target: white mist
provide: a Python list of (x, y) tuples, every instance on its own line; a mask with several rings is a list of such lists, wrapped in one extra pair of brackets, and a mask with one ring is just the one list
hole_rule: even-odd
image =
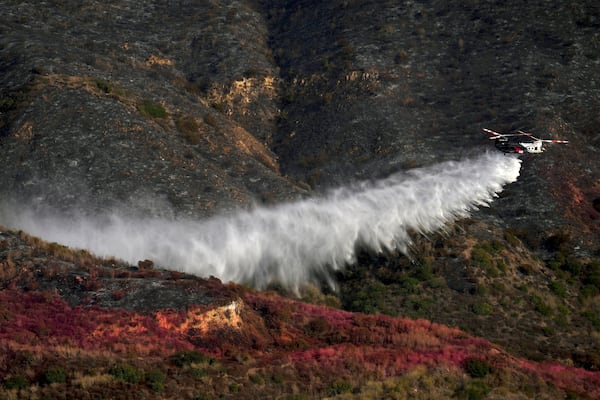
[(379, 181), (336, 190), (323, 197), (240, 212), (232, 216), (218, 216), (202, 221), (151, 218), (136, 219), (117, 213), (96, 217), (64, 218), (11, 207), (0, 212), (0, 222), (13, 228), (18, 228), (49, 241), (59, 242), (71, 247), (87, 249), (99, 256), (113, 256), (132, 263), (149, 258), (162, 267), (204, 276), (214, 275), (225, 281), (250, 283), (260, 288), (276, 281), (293, 290), (319, 277), (328, 277), (328, 270), (341, 268), (355, 260), (357, 245), (378, 252), (385, 249), (406, 252), (411, 242), (409, 232), (433, 232), (456, 218), (467, 216), (475, 207), (488, 205), (502, 188), (519, 177), (520, 159), (494, 153), (458, 162), (447, 162), (394, 175)]

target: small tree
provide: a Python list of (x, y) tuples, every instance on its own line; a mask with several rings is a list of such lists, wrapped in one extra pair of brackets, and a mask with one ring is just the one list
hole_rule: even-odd
[(21, 390), (27, 388), (28, 384), (27, 380), (22, 376), (20, 375), (14, 375), (5, 379), (3, 383), (4, 387), (9, 390), (14, 390), (12, 389)]
[(465, 370), (471, 377), (476, 378), (482, 378), (492, 372), (492, 367), (488, 363), (483, 360), (476, 358), (470, 358), (465, 361)]
[(146, 372), (145, 375), (145, 381), (152, 390), (156, 392), (163, 392), (166, 379), (166, 375), (161, 371), (157, 369), (153, 369)]
[(60, 367), (52, 367), (47, 370), (46, 371), (43, 378), (44, 383), (48, 384), (57, 383), (64, 383), (66, 380), (66, 373), (64, 369)]
[(157, 103), (155, 103), (149, 100), (144, 100), (139, 107), (139, 110), (144, 114), (150, 116), (154, 118), (160, 118), (164, 119), (169, 115), (163, 106)]
[(111, 368), (109, 372), (115, 378), (129, 383), (136, 384), (140, 382), (143, 378), (143, 372), (137, 368), (128, 364), (121, 364)]

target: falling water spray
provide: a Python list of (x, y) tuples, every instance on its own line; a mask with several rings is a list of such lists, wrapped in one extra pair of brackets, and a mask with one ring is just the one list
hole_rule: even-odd
[(0, 212), (1, 223), (68, 246), (87, 249), (100, 256), (113, 256), (132, 263), (142, 259), (151, 259), (160, 266), (206, 277), (212, 275), (226, 281), (250, 283), (260, 288), (275, 281), (293, 290), (320, 277), (330, 277), (330, 272), (355, 261), (357, 247), (375, 252), (399, 250), (406, 253), (411, 241), (410, 233), (428, 233), (439, 229), (453, 220), (466, 216), (475, 208), (488, 205), (505, 185), (517, 180), (520, 169), (520, 159), (490, 152), (473, 159), (445, 162), (396, 174), (382, 180), (338, 189), (325, 196), (246, 211), (229, 216), (217, 216), (202, 221), (156, 218), (137, 219), (118, 212), (95, 217), (67, 218), (6, 206)]

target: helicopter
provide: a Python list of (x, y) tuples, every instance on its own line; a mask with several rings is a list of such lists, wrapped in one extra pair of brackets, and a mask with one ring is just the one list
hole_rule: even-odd
[(524, 132), (519, 130), (518, 133), (506, 134), (499, 133), (489, 129), (483, 128), (486, 133), (490, 134), (489, 140), (495, 140), (495, 144), (496, 148), (505, 153), (514, 153), (518, 154), (531, 153), (541, 153), (544, 151), (543, 147), (543, 143), (568, 143), (568, 140), (550, 139), (540, 139), (534, 136), (530, 133)]

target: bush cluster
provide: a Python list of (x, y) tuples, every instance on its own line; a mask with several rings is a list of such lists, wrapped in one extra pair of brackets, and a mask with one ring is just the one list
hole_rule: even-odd
[(484, 316), (492, 314), (494, 310), (492, 306), (490, 304), (486, 303), (477, 303), (472, 306), (472, 310), (475, 314), (479, 315)]
[(28, 384), (27, 380), (22, 376), (20, 375), (14, 375), (5, 379), (3, 383), (4, 387), (9, 390), (14, 390), (12, 389), (21, 390), (27, 388)]
[(100, 79), (96, 79), (94, 82), (96, 88), (102, 92), (107, 94), (112, 92), (112, 86), (107, 82)]
[(131, 365), (127, 364), (120, 364), (111, 368), (109, 372), (115, 378), (129, 383), (136, 384), (143, 380), (144, 376), (143, 371)]
[(150, 116), (154, 118), (163, 118), (161, 119), (167, 118), (168, 114), (164, 107), (162, 105), (153, 102), (149, 100), (144, 100), (139, 106), (139, 110), (144, 114)]
[(212, 357), (202, 353), (195, 350), (183, 350), (173, 354), (170, 359), (173, 364), (179, 367), (181, 367), (192, 364), (209, 363), (207, 364), (212, 365), (216, 360)]
[(476, 378), (482, 378), (486, 376), (492, 372), (492, 367), (485, 361), (480, 359), (474, 358), (470, 358), (465, 361), (465, 370), (471, 377)]
[(166, 379), (166, 375), (161, 371), (157, 369), (153, 369), (148, 371), (144, 375), (144, 380), (153, 391), (158, 392), (162, 392), (164, 389)]
[(64, 369), (60, 367), (50, 367), (45, 373), (43, 379), (44, 383), (48, 384), (57, 383), (64, 383), (66, 380), (66, 373)]
[(462, 399), (475, 400), (482, 400), (486, 398), (491, 389), (486, 383), (478, 380), (474, 380), (476, 381), (469, 382), (465, 385), (457, 392), (458, 398)]

